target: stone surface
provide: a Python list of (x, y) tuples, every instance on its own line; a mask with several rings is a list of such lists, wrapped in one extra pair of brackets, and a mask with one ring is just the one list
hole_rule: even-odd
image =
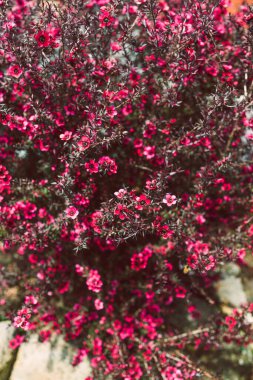
[(219, 297), (221, 302), (225, 304), (228, 304), (234, 307), (240, 307), (240, 305), (246, 303), (247, 301), (246, 295), (240, 278), (233, 276), (228, 276), (223, 279), (217, 282), (216, 287), (217, 293)]
[(9, 342), (12, 338), (14, 330), (9, 321), (3, 321), (1, 322), (0, 323), (0, 338), (1, 336), (0, 343), (1, 341), (0, 348), (0, 363), (4, 363), (4, 362), (8, 361), (11, 356), (12, 350), (8, 347), (9, 343)]
[(8, 321), (2, 321), (4, 322), (0, 322), (0, 380), (8, 380), (16, 354), (15, 351), (11, 350), (9, 347), (9, 342), (12, 338), (13, 333), (14, 329), (13, 328)]
[(90, 373), (90, 366), (87, 358), (79, 365), (75, 367), (71, 366), (71, 361), (74, 354), (73, 350), (61, 337), (57, 337), (57, 341), (53, 344), (49, 342), (39, 343), (36, 334), (30, 338), (28, 343), (22, 344), (18, 352), (17, 358), (11, 374), (10, 380), (84, 380)]
[(239, 276), (241, 272), (241, 269), (237, 264), (233, 263), (229, 263), (227, 264), (223, 267), (224, 271), (225, 277), (230, 276)]
[(251, 278), (245, 278), (247, 277), (243, 278), (243, 282), (246, 295), (249, 302), (253, 302), (253, 279)]

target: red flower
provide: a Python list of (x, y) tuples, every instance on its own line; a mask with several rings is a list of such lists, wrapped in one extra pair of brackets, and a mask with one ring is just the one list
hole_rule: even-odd
[(22, 343), (24, 341), (25, 337), (20, 335), (16, 335), (14, 338), (9, 341), (9, 346), (11, 349), (15, 349), (19, 347)]
[(141, 195), (137, 197), (136, 196), (137, 205), (135, 207), (136, 209), (141, 210), (142, 210), (145, 205), (149, 205), (151, 203), (150, 199), (148, 199), (145, 195)]
[(237, 322), (236, 322), (235, 318), (234, 318), (231, 316), (226, 316), (225, 320), (225, 324), (228, 325), (229, 331), (233, 331), (235, 326), (236, 326)]
[(196, 254), (191, 254), (193, 255), (188, 256), (187, 261), (188, 265), (193, 269), (196, 269), (198, 264), (198, 258)]
[(83, 151), (89, 148), (90, 146), (91, 141), (90, 140), (87, 136), (82, 136), (80, 140), (78, 141), (77, 146), (78, 144), (78, 149), (81, 151)]
[(19, 65), (13, 65), (9, 67), (8, 72), (7, 70), (8, 75), (12, 76), (16, 78), (19, 78), (21, 75), (23, 71)]
[(99, 17), (100, 25), (100, 27), (107, 27), (111, 25), (114, 21), (114, 19), (110, 14), (108, 11), (103, 11)]
[(69, 291), (70, 286), (70, 282), (68, 281), (66, 282), (65, 282), (62, 284), (61, 285), (57, 290), (58, 290), (59, 294), (63, 294)]
[(147, 265), (149, 259), (152, 255), (152, 253), (153, 253), (151, 249), (147, 247), (145, 247), (142, 252), (136, 253), (131, 257), (131, 269), (138, 271), (142, 269), (145, 269)]
[(141, 251), (140, 253), (134, 254), (131, 258), (131, 269), (138, 271), (142, 269), (145, 269), (147, 265), (148, 259), (148, 257), (143, 255), (143, 254)]
[(129, 217), (127, 216), (128, 210), (126, 206), (119, 204), (118, 204), (116, 209), (114, 211), (114, 215), (116, 215), (122, 220), (124, 220)]
[(186, 294), (186, 289), (184, 287), (180, 286), (179, 286), (175, 288), (176, 297), (179, 298), (185, 298)]
[(87, 171), (92, 174), (93, 173), (98, 173), (98, 169), (99, 167), (98, 163), (95, 162), (95, 160), (91, 160), (87, 163), (84, 164), (86, 165), (84, 165)]
[(98, 162), (101, 169), (107, 171), (105, 172), (109, 175), (116, 174), (117, 172), (117, 166), (114, 159), (111, 159), (111, 158), (107, 156), (104, 156), (100, 158)]
[(79, 211), (73, 206), (69, 206), (71, 207), (68, 207), (65, 211), (68, 218), (75, 219), (79, 213)]
[(51, 40), (50, 35), (45, 31), (39, 31), (34, 37), (37, 42), (39, 47), (46, 47), (50, 46)]

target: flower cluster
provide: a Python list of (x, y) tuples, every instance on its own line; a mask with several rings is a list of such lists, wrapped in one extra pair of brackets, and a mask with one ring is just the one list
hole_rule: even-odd
[[(97, 270), (90, 270), (88, 278), (86, 282), (88, 289), (92, 291), (97, 293), (101, 291), (102, 283), (101, 278)], [(99, 303), (97, 302), (96, 302), (97, 304)]]

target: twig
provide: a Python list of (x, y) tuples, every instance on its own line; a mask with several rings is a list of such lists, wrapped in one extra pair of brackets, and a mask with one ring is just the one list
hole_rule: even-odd
[(204, 332), (206, 332), (210, 331), (210, 328), (200, 328), (198, 329), (197, 329), (193, 331), (185, 333), (183, 333), (179, 335), (172, 337), (166, 340), (166, 342), (168, 342), (180, 339), (187, 337), (198, 335)]
[(135, 165), (136, 168), (139, 168), (153, 173), (153, 170), (147, 167), (139, 165)]

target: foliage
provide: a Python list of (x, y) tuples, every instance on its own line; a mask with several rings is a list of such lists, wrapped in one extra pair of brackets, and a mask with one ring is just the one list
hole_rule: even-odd
[[(252, 191), (253, 155), (252, 70), (253, 20), (250, 8), (243, 4), (234, 17), (229, 14), (226, 1), (154, 0), (76, 0), (51, 3), (46, 1), (2, 0), (1, 5), (0, 70), (0, 112), (1, 148), (0, 187), (1, 285), (3, 313), (18, 330), (10, 345), (15, 349), (35, 331), (39, 332), (40, 340), (45, 342), (54, 334), (62, 334), (78, 348), (72, 363), (76, 366), (87, 354), (91, 359), (94, 379), (166, 379), (217, 378), (198, 363), (199, 354), (221, 348), (224, 343), (234, 343), (241, 347), (252, 343), (252, 317), (253, 305), (247, 304), (227, 315), (221, 308), (214, 290), (215, 281), (220, 277), (225, 263), (234, 261), (245, 267), (245, 256), (252, 254)], [(16, 289), (18, 296), (10, 297), (10, 289)]]

